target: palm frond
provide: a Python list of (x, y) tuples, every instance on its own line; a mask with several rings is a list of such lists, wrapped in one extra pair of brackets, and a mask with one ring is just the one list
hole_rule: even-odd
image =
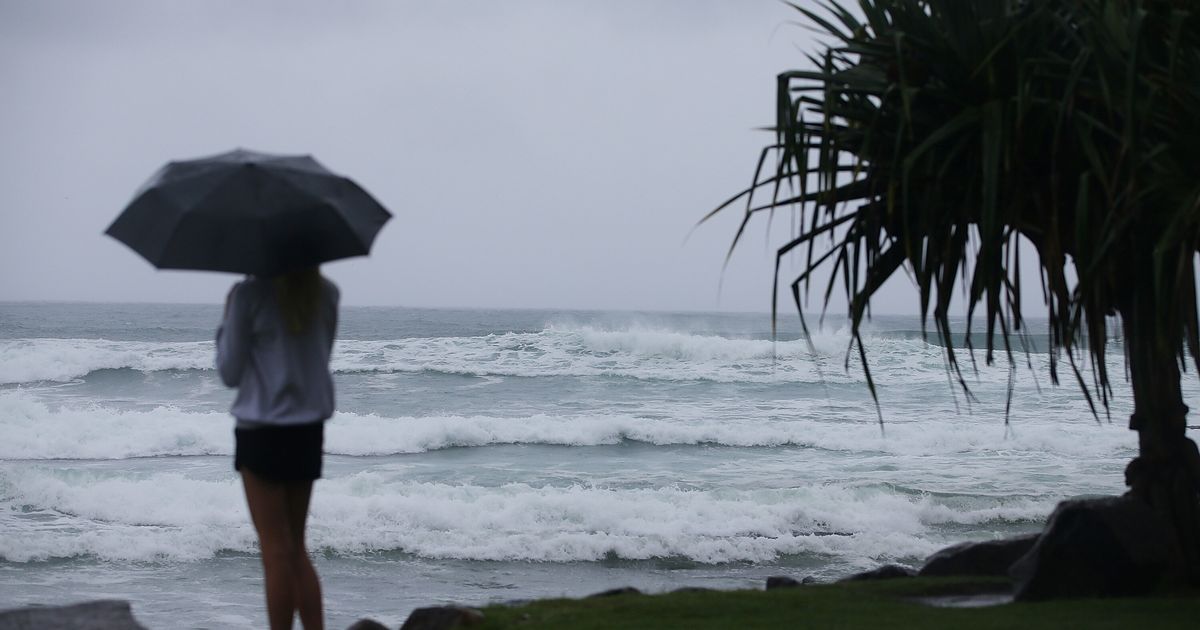
[[(809, 56), (813, 67), (778, 75), (774, 137), (761, 155), (751, 185), (713, 212), (745, 200), (745, 215), (734, 246), (756, 213), (786, 208), (796, 213), (798, 230), (780, 249), (776, 261), (777, 284), (786, 256), (803, 250), (804, 263), (791, 288), (806, 331), (800, 296), (822, 267), (833, 273), (823, 292), (826, 306), (839, 285), (848, 299), (852, 336), (875, 394), (860, 333), (872, 297), (884, 282), (903, 269), (917, 283), (923, 332), (931, 321), (953, 377), (970, 396), (956, 355), (949, 317), (957, 287), (964, 287), (968, 350), (972, 315), (983, 316), (985, 362), (993, 363), (998, 350), (1015, 366), (1013, 337), (1028, 329), (1021, 308), (1022, 241), (1031, 244), (1039, 267), (1052, 347), (1050, 376), (1057, 384), (1062, 354), (1092, 405), (1092, 389), (1105, 409), (1112, 394), (1106, 360), (1109, 317), (1126, 313), (1136, 300), (1155, 304), (1154, 346), (1183, 360), (1200, 361), (1200, 319), (1197, 315), (1194, 260), (1200, 244), (1200, 10), (1181, 0), (859, 0), (856, 14), (833, 1), (815, 9), (792, 5), (831, 42)], [(1077, 359), (1077, 349), (1090, 357), (1090, 388)], [(770, 197), (755, 203), (757, 192)]]

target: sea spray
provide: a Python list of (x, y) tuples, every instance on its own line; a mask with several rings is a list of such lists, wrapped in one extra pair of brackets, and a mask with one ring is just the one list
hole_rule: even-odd
[[(768, 562), (799, 554), (850, 555), (864, 563), (916, 557), (933, 551), (937, 544), (928, 539), (933, 525), (1032, 521), (1041, 517), (1054, 503), (1033, 498), (956, 502), (925, 495), (899, 496), (880, 486), (846, 487), (820, 484), (781, 489), (705, 490), (671, 488), (637, 489), (574, 485), (562, 486), (507, 483), (495, 486), (410, 482), (401, 473), (364, 471), (323, 481), (312, 505), (310, 546), (332, 555), (397, 552), (429, 558), (560, 562), (601, 560), (607, 557), (635, 560), (678, 558), (701, 563)], [(87, 556), (122, 561), (193, 561), (226, 552), (252, 552), (252, 538), (237, 482), (194, 479), (174, 472), (152, 476), (40, 466), (18, 469), (0, 465), (0, 480), (7, 516), (0, 520), (0, 561), (24, 562)]]
[[(736, 383), (864, 383), (859, 362), (851, 361), (849, 371), (841, 369), (850, 338), (845, 331), (818, 335), (814, 340), (817, 354), (813, 356), (804, 340), (773, 341), (640, 328), (609, 330), (585, 326), (572, 328), (552, 326), (536, 332), (509, 332), (467, 337), (453, 336), (410, 337), (378, 340), (341, 339), (336, 342), (332, 362), (335, 373), (403, 373), (426, 372), (473, 376), (556, 377), (609, 377), (679, 381), (697, 380)], [(100, 370), (133, 370), (141, 372), (172, 370), (213, 370), (213, 346), (211, 341), (155, 342), (46, 338), (38, 339), (0, 339), (0, 384), (36, 383), (42, 381), (70, 381)], [(943, 350), (912, 336), (878, 334), (867, 337), (873, 369), (885, 383), (889, 375), (908, 382), (941, 383), (945, 381)], [(972, 376), (990, 381), (1007, 378), (1007, 369), (986, 367)], [(1032, 355), (1040, 367), (1045, 368), (1046, 355)]]
[[(923, 417), (909, 408), (890, 413), (886, 436), (872, 423), (846, 421), (844, 404), (828, 410), (820, 399), (789, 407), (788, 413), (711, 405), (701, 408), (685, 403), (654, 404), (658, 417), (629, 414), (592, 413), (567, 415), (493, 416), (388, 416), (339, 412), (328, 422), (325, 450), (332, 455), (375, 456), (421, 453), (445, 449), (517, 444), (574, 447), (610, 445), (632, 442), (661, 446), (759, 447), (795, 447), (842, 452), (924, 456), (999, 453), (1053, 454), (1073, 458), (1126, 458), (1133, 455), (1137, 442), (1122, 427), (1089, 421), (1029, 424), (1013, 429), (982, 417)], [(0, 460), (68, 459), (113, 459), (176, 456), (230, 455), (232, 448), (232, 418), (225, 412), (197, 412), (162, 406), (143, 411), (113, 409), (98, 404), (49, 406), (27, 391), (0, 391)], [(870, 414), (869, 405), (863, 403), (857, 413)]]

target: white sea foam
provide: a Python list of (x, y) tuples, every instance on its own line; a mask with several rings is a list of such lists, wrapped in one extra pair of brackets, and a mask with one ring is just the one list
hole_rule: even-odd
[[(753, 490), (629, 489), (586, 486), (540, 486), (516, 482), (492, 487), (405, 481), (402, 472), (368, 471), (321, 482), (312, 505), (309, 540), (312, 547), (343, 555), (397, 550), (423, 557), (486, 560), (589, 561), (612, 557), (635, 559), (675, 557), (706, 563), (771, 560), (784, 555), (825, 554), (859, 564), (923, 556), (942, 544), (930, 538), (931, 528), (946, 525), (1037, 521), (1051, 509), (1051, 500), (983, 498), (951, 508), (935, 497), (898, 495), (881, 489), (825, 485)], [(223, 551), (250, 552), (254, 538), (236, 480), (197, 480), (176, 473), (128, 475), (0, 464), (0, 560), (23, 562), (88, 555), (110, 560), (159, 561), (204, 559)]]
[(0, 391), (0, 432), (5, 437), (0, 442), (0, 459), (115, 459), (172, 455), (230, 454), (232, 447), (231, 417), (225, 413), (188, 412), (172, 407), (159, 407), (148, 411), (118, 410), (97, 405), (63, 406), (53, 409), (32, 394), (20, 390)]
[[(435, 372), (476, 376), (606, 376), (670, 380), (707, 380), (725, 382), (848, 382), (862, 380), (855, 360), (848, 374), (841, 366), (849, 339), (844, 332), (819, 335), (814, 339), (818, 354), (814, 359), (805, 340), (776, 342), (656, 330), (605, 330), (588, 327), (570, 328), (551, 327), (539, 332), (497, 334), (474, 337), (433, 337), (370, 341), (339, 340), (331, 363), (337, 372)], [(0, 384), (74, 380), (101, 369), (132, 369), (146, 372), (166, 370), (211, 370), (214, 364), (213, 342), (144, 342), (48, 338), (0, 340)], [(879, 371), (903, 370), (907, 378), (944, 380), (940, 350), (915, 339), (873, 338), (869, 343)]]
[(0, 339), (0, 384), (27, 383), (41, 381), (69, 381), (86, 375), (96, 370), (128, 368), (144, 371), (207, 369), (213, 367), (213, 344), (209, 342), (145, 342), (44, 338), (40, 339)]
[[(975, 453), (1031, 453), (1057, 457), (1126, 457), (1135, 445), (1133, 435), (1119, 426), (1051, 419), (1021, 424), (1008, 431), (993, 418), (965, 416), (918, 417), (926, 409), (892, 412), (884, 433), (872, 422), (846, 422), (843, 409), (825, 410), (821, 401), (801, 401), (782, 410), (756, 410), (761, 414), (732, 416), (732, 412), (680, 403), (672, 407), (657, 405), (655, 409), (669, 413), (653, 417), (631, 414), (534, 415), (515, 417), (441, 415), (417, 417), (389, 417), (372, 414), (336, 413), (326, 436), (327, 453), (361, 456), (421, 453), (455, 447), (479, 447), (504, 444), (595, 446), (632, 441), (658, 445), (717, 445), (737, 447), (803, 447), (834, 451), (918, 456)], [(114, 459), (178, 455), (226, 455), (232, 451), (231, 419), (226, 413), (185, 411), (171, 406), (145, 410), (119, 410), (97, 405), (51, 407), (31, 394), (19, 391), (0, 392), (0, 459)]]
[[(856, 364), (848, 373), (841, 369), (841, 360), (849, 339), (843, 332), (815, 337), (816, 357), (811, 353), (807, 342), (740, 339), (672, 331), (639, 329), (608, 330), (586, 327), (572, 328), (551, 327), (536, 333), (509, 333), (467, 338), (448, 337), (403, 339), (383, 342), (340, 341), (333, 364), (338, 371), (420, 372), (426, 371), (477, 376), (555, 377), (620, 377), (674, 381), (704, 381), (762, 383), (807, 382), (855, 382), (863, 380)], [(873, 341), (881, 349), (880, 357), (902, 358), (909, 377), (919, 378), (909, 356), (916, 351), (935, 370), (922, 369), (928, 380), (942, 380), (940, 351), (918, 340), (882, 338)], [(884, 367), (895, 365), (891, 360)]]
[(15, 562), (92, 555), (107, 559), (148, 560), (194, 560), (210, 557), (221, 549), (249, 550), (255, 538), (232, 481), (203, 481), (172, 474), (122, 476), (56, 468), (0, 466), (0, 558)]

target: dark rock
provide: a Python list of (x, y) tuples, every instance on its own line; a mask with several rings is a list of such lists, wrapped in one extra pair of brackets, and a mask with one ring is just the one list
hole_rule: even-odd
[(785, 588), (793, 588), (801, 586), (802, 582), (787, 576), (772, 576), (767, 578), (766, 585), (766, 590), (771, 590)]
[(696, 587), (683, 587), (672, 590), (671, 593), (708, 593), (715, 592), (715, 589), (703, 587)]
[(455, 628), (472, 626), (483, 622), (484, 618), (483, 613), (475, 609), (457, 606), (441, 606), (437, 607), (427, 607), (414, 610), (399, 630), (449, 630)]
[(812, 576), (806, 576), (800, 581), (802, 585), (816, 584), (820, 582), (818, 579)]
[(978, 542), (966, 542), (943, 549), (930, 556), (917, 574), (922, 577), (931, 576), (1007, 576), (1010, 567), (1033, 547), (1040, 534), (1032, 534), (1020, 537)]
[(357, 621), (346, 629), (348, 630), (390, 630), (383, 624), (370, 618), (365, 618)]
[(1029, 601), (1068, 597), (1103, 597), (1137, 595), (1150, 592), (1164, 580), (1182, 571), (1181, 554), (1170, 526), (1150, 507), (1134, 498), (1125, 496), (1077, 499), (1061, 502), (1051, 515), (1044, 531), (1031, 550), (1016, 562), (1009, 572), (1016, 582), (1016, 600)]
[(65, 606), (42, 606), (0, 611), (0, 630), (147, 630), (133, 618), (129, 602), (120, 600), (100, 600)]
[(620, 587), (588, 595), (587, 598), (607, 597), (625, 595), (638, 595), (643, 594), (638, 589), (631, 587)]
[(890, 564), (876, 568), (876, 569), (852, 575), (841, 580), (839, 582), (861, 581), (868, 580), (877, 580), (914, 577), (917, 573), (910, 568), (894, 564)]

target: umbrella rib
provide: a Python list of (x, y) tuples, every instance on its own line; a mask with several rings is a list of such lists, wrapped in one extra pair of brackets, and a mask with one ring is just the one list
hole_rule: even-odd
[[(170, 250), (169, 246), (176, 238), (179, 225), (189, 213), (186, 207), (181, 213), (174, 217), (172, 225), (169, 232), (170, 236), (164, 240), (159, 249), (157, 258), (161, 260), (166, 252)], [(225, 175), (190, 207), (197, 207), (201, 206), (206, 202), (218, 191), (226, 185), (238, 174), (236, 168)]]
[(173, 186), (177, 184), (182, 184), (201, 177), (214, 175), (214, 171), (220, 171), (219, 165), (215, 165), (210, 169), (198, 169), (194, 172), (180, 175), (173, 176), (169, 181), (164, 181), (162, 178), (170, 167), (169, 164), (143, 185), (135, 195), (135, 199), (147, 191), (167, 186)]
[[(322, 193), (314, 195), (320, 202), (319, 206), (325, 206), (333, 210), (333, 214), (341, 224), (364, 251), (363, 256), (369, 251), (369, 243), (364, 243), (359, 233), (348, 221), (344, 213), (337, 210), (339, 205)], [(286, 178), (271, 172), (272, 179), (283, 184), (293, 191), (302, 195), (313, 194), (300, 188)], [(326, 176), (354, 187), (358, 185), (346, 177), (330, 173)]]

